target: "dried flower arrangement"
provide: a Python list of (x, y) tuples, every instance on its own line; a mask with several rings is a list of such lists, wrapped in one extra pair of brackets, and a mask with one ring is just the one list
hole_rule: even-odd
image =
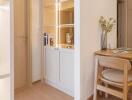
[(114, 18), (109, 18), (109, 20), (106, 20), (102, 15), (99, 20), (99, 24), (100, 24), (102, 30), (101, 41), (101, 48), (102, 50), (106, 50), (107, 48), (107, 33), (111, 32), (113, 28), (116, 23), (116, 19), (115, 21)]
[(99, 20), (99, 24), (101, 25), (102, 31), (103, 33), (107, 33), (111, 32), (115, 24), (116, 24), (116, 20), (113, 19), (115, 18), (109, 18), (108, 22), (102, 15)]

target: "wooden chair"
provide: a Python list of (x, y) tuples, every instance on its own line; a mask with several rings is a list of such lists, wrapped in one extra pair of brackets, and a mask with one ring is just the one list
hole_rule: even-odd
[[(131, 85), (132, 87), (132, 78), (131, 63), (130, 64), (129, 60), (119, 58), (104, 56), (96, 56), (95, 72), (95, 76), (94, 91), (94, 99), (92, 100), (97, 100), (97, 91), (101, 91), (106, 93), (117, 97), (124, 100), (128, 100), (128, 89)], [(106, 87), (105, 84), (107, 84), (111, 86), (111, 87)], [(112, 87), (116, 87), (117, 88), (110, 88)], [(116, 89), (119, 88), (120, 88), (120, 90)]]

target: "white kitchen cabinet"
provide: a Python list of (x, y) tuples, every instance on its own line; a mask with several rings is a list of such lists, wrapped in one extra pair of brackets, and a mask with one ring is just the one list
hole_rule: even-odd
[(46, 47), (45, 52), (45, 56), (46, 54), (45, 59), (46, 61), (44, 62), (46, 63), (45, 66), (46, 64), (45, 71), (46, 75), (44, 76), (46, 76), (46, 80), (47, 80), (55, 84), (58, 83), (59, 79), (59, 50), (55, 48), (50, 47)]
[(60, 81), (61, 83), (67, 90), (68, 91), (73, 95), (74, 93), (74, 50), (70, 49), (61, 49), (60, 52)]
[(59, 48), (59, 49), (52, 47), (46, 47), (45, 50), (45, 72), (46, 76), (45, 74), (46, 83), (47, 83), (52, 86), (72, 96), (74, 95), (74, 51), (73, 49)]

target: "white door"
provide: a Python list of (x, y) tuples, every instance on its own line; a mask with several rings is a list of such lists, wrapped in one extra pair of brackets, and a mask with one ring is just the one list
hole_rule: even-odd
[(45, 55), (47, 56), (45, 56), (46, 62), (46, 66), (45, 64), (46, 68), (45, 70), (46, 70), (45, 74), (46, 72), (46, 80), (47, 80), (53, 83), (57, 83), (59, 80), (59, 50), (55, 48), (50, 47), (46, 47)]
[(10, 33), (11, 35), (10, 30), (10, 2), (7, 0), (1, 0), (0, 3), (0, 100), (12, 100), (11, 97), (11, 72), (10, 67), (11, 69), (10, 49), (10, 43), (11, 45), (10, 37)]

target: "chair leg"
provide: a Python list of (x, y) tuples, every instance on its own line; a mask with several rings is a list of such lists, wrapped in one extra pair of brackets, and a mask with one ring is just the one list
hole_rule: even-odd
[(99, 95), (102, 96), (103, 96), (103, 92), (101, 91), (99, 91)]
[[(106, 92), (105, 94), (105, 98), (108, 98), (108, 94)], [(105, 83), (105, 87), (108, 87), (108, 85), (109, 84)]]
[(97, 91), (98, 90), (94, 89), (94, 93), (93, 100), (97, 100)]
[[(99, 91), (99, 95), (102, 96), (103, 96), (103, 92), (101, 91)], [(104, 83), (100, 82), (101, 85)]]
[(123, 92), (124, 96), (123, 94), (123, 100), (128, 100), (128, 71), (127, 67), (124, 67), (124, 83)]
[(128, 90), (126, 86), (124, 89), (124, 95), (123, 100), (128, 100)]
[(94, 86), (94, 95), (93, 100), (97, 100), (97, 88), (98, 76), (98, 58), (96, 56), (95, 61), (95, 73)]

